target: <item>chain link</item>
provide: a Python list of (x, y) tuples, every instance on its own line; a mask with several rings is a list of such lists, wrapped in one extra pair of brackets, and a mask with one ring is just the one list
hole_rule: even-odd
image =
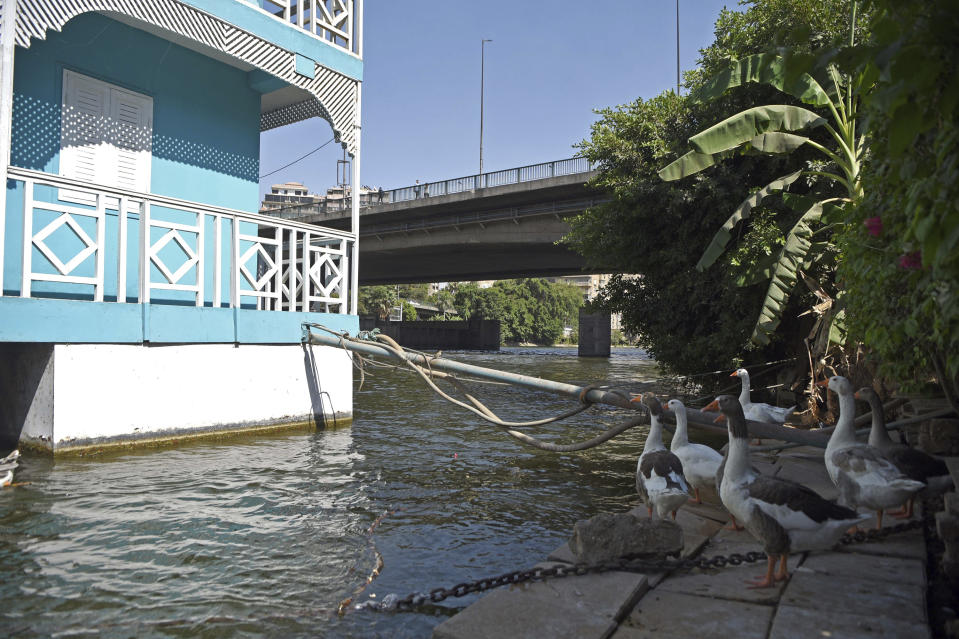
[[(746, 553), (682, 559), (677, 558), (656, 560), (646, 559), (626, 559), (598, 564), (562, 564), (517, 571), (457, 584), (450, 588), (436, 588), (426, 593), (412, 593), (402, 598), (392, 595), (385, 596), (382, 602), (368, 601), (357, 605), (356, 609), (371, 609), (379, 611), (408, 611), (427, 603), (439, 603), (450, 597), (462, 597), (473, 593), (487, 591), (501, 586), (518, 584), (533, 581), (615, 571), (646, 573), (671, 573), (679, 571), (718, 569), (766, 560), (766, 554), (761, 551), (751, 551)], [(924, 525), (920, 519), (877, 530), (860, 531), (845, 534), (840, 541), (840, 546), (877, 541), (892, 535), (920, 528)]]

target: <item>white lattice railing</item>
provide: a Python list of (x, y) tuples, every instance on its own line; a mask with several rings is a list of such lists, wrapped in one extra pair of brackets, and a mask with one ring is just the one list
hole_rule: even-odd
[(253, 4), (259, 4), (263, 9), (288, 22), (292, 23), (326, 41), (362, 57), (359, 33), (362, 16), (362, 0), (253, 0)]
[[(7, 178), (22, 184), (22, 241), (19, 273), (6, 272), (0, 282), (0, 296), (19, 282), (19, 296), (87, 299), (99, 302), (164, 303), (284, 311), (349, 312), (350, 261), (354, 239), (350, 233), (167, 197), (94, 185), (41, 172), (11, 167)], [(0, 225), (0, 246), (4, 241), (4, 228)]]

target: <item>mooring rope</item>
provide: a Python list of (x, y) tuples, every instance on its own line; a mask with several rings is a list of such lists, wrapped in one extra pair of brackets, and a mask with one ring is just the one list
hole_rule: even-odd
[[(515, 429), (540, 426), (566, 419), (583, 412), (591, 407), (592, 403), (587, 398), (588, 390), (606, 387), (597, 385), (588, 385), (580, 394), (580, 405), (553, 417), (523, 422), (512, 422), (501, 419), (482, 402), (467, 391), (460, 380), (451, 374), (443, 374), (433, 370), (429, 363), (434, 356), (411, 349), (406, 349), (388, 336), (381, 333), (374, 334), (376, 341), (355, 337), (315, 324), (310, 325), (338, 337), (341, 347), (346, 349), (346, 341), (376, 345), (387, 350), (405, 362), (407, 368), (417, 373), (431, 389), (445, 400), (470, 412), (502, 429), (507, 435), (527, 445), (544, 451), (563, 453), (585, 450), (599, 445), (635, 426), (648, 422), (648, 416), (644, 414), (612, 427), (600, 434), (587, 440), (569, 444), (557, 444), (543, 441)], [(448, 381), (464, 394), (469, 403), (460, 400), (448, 394), (433, 381), (433, 377)], [(428, 363), (424, 368), (406, 358), (407, 352), (419, 355)]]

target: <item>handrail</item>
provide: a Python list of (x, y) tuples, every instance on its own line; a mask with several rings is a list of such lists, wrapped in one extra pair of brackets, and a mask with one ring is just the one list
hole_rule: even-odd
[(430, 182), (403, 187), (384, 192), (390, 196), (382, 203), (392, 203), (445, 195), (479, 189), (589, 172), (593, 170), (592, 162), (587, 158), (580, 156), (575, 156), (570, 158), (461, 177), (435, 182)]
[(184, 209), (202, 209), (208, 213), (224, 215), (241, 218), (246, 221), (266, 224), (272, 226), (280, 224), (286, 227), (315, 233), (319, 231), (344, 239), (353, 239), (355, 235), (346, 231), (288, 220), (279, 222), (277, 217), (193, 201), (176, 198), (171, 196), (133, 191), (119, 187), (101, 185), (25, 168), (10, 166), (8, 172), (8, 179), (28, 179), (40, 181), (51, 186), (108, 192), (112, 197), (125, 197), (137, 201), (147, 199), (153, 204)]
[[(388, 204), (472, 191), (480, 189), (590, 172), (594, 169), (592, 162), (581, 155), (565, 159), (438, 181), (412, 185), (384, 191), (382, 199), (377, 192), (370, 192), (361, 195), (361, 208), (367, 208), (383, 204)], [(342, 208), (332, 203), (338, 203), (344, 200), (337, 200), (324, 202), (285, 206), (266, 213), (271, 217), (286, 219), (294, 219), (344, 210), (348, 210), (347, 205)]]
[[(20, 297), (57, 297), (123, 304), (133, 299), (140, 303), (179, 303), (190, 300), (197, 306), (250, 308), (254, 297), (256, 309), (297, 312), (317, 311), (350, 313), (351, 263), (355, 257), (356, 238), (354, 233), (166, 196), (85, 182), (35, 170), (9, 166), (8, 179), (23, 183), (23, 213), (19, 263), (1, 275), (11, 275), (3, 287)], [(63, 227), (80, 242), (65, 242)], [(5, 228), (0, 228), (0, 242), (4, 242)]]

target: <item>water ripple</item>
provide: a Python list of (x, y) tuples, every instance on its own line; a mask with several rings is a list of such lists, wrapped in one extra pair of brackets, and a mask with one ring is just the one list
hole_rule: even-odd
[[(363, 611), (336, 617), (337, 605), (363, 583), (381, 553), (384, 571), (359, 599), (425, 590), (529, 566), (567, 539), (574, 521), (601, 512), (627, 509), (635, 502), (632, 474), (645, 431), (637, 428), (596, 449), (576, 454), (553, 454), (524, 448), (490, 426), (433, 397), (408, 373), (378, 372), (355, 397), (356, 422), (347, 430), (239, 439), (235, 441), (58, 461), (26, 455), (16, 478), (30, 485), (0, 492), (0, 620), (6, 633), (22, 636), (243, 636), (422, 637), (446, 617), (476, 599), (476, 595), (415, 613), (386, 615)], [(639, 351), (616, 351), (610, 360), (578, 359), (570, 349), (505, 350), (498, 353), (454, 354), (457, 360), (575, 383), (607, 382), (626, 387), (655, 377), (654, 364)], [(477, 392), (504, 418), (528, 419), (566, 410), (569, 401), (513, 387), (481, 386)], [(594, 435), (624, 417), (621, 411), (595, 408), (567, 423), (530, 429), (532, 435), (555, 441), (573, 441)], [(386, 512), (386, 516), (370, 538), (367, 528)]]

